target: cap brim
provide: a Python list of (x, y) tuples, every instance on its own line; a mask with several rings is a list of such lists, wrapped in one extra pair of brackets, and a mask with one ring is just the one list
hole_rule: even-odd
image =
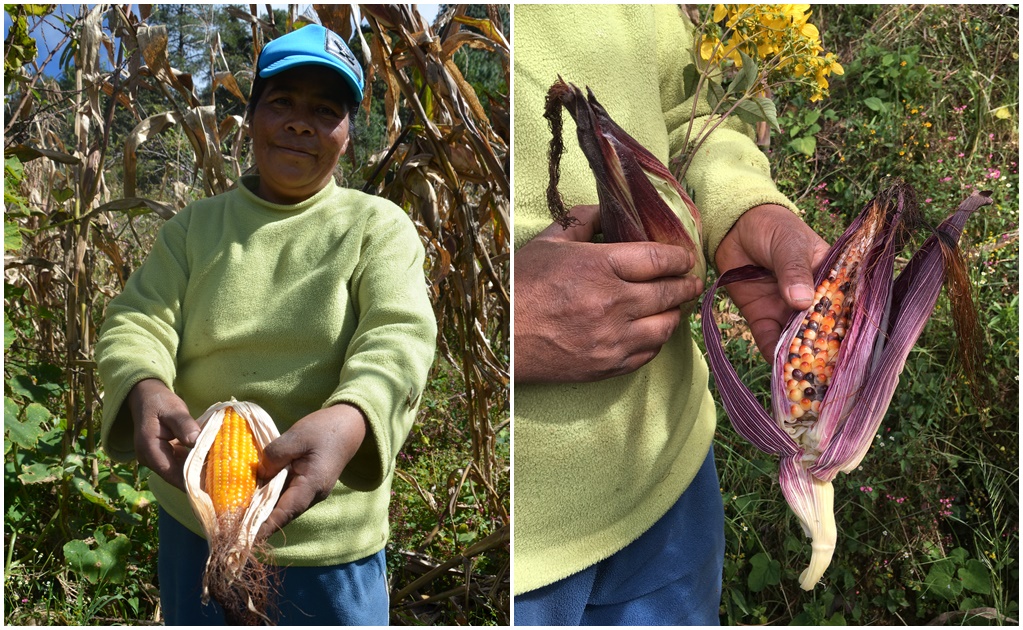
[(259, 72), (259, 76), (263, 78), (269, 78), (292, 68), (305, 65), (315, 65), (329, 68), (335, 70), (343, 79), (355, 97), (357, 105), (362, 102), (363, 95), (356, 78), (352, 76), (351, 71), (343, 65), (332, 63), (320, 57), (308, 55), (291, 55), (268, 66)]

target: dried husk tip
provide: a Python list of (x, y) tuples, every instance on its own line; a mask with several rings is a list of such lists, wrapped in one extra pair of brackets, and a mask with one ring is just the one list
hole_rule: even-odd
[(566, 228), (575, 220), (568, 213), (559, 191), (561, 157), (564, 151), (562, 109), (567, 110), (575, 122), (579, 145), (595, 178), (600, 210), (601, 230), (605, 242), (635, 242), (652, 241), (686, 248), (693, 253), (695, 264), (689, 275), (705, 279), (706, 263), (701, 248), (697, 245), (702, 233), (702, 222), (698, 209), (683, 187), (660, 160), (616, 124), (589, 88), (584, 96), (582, 89), (559, 78), (548, 91), (544, 113), (552, 134), (549, 149), (549, 181), (547, 199), (552, 218)]
[(257, 532), (272, 511), (280, 495), (287, 476), (287, 470), (283, 470), (262, 486), (255, 487), (249, 499), (247, 490), (232, 508), (225, 509), (218, 494), (216, 501), (211, 493), (218, 492), (210, 475), (221, 475), (207, 466), (212, 458), (228, 458), (241, 454), (229, 451), (225, 455), (220, 445), (215, 449), (218, 436), (227, 423), (243, 420), (252, 436), (245, 438), (255, 444), (255, 452), (261, 457), (264, 447), (279, 436), (274, 422), (264, 410), (254, 403), (233, 400), (212, 405), (198, 420), (201, 432), (184, 465), (185, 485), (191, 506), (205, 533), (209, 544), (210, 552), (203, 578), (203, 603), (211, 597), (223, 608), (228, 623), (247, 625), (272, 624), (271, 592), (273, 588), (271, 571), (260, 559), (268, 550), (256, 542)]

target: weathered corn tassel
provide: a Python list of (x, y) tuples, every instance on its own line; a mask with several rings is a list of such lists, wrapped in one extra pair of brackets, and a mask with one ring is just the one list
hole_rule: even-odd
[(205, 532), (211, 550), (203, 579), (203, 603), (211, 597), (222, 606), (227, 622), (251, 625), (270, 622), (270, 589), (268, 572), (254, 552), (256, 534), (277, 503), (287, 475), (285, 469), (263, 486), (258, 486), (256, 472), (262, 449), (279, 435), (275, 425), (267, 413), (255, 403), (232, 401), (212, 405), (198, 421), (202, 428), (195, 446), (186, 460), (184, 468), (186, 490), (192, 507)]
[[(810, 565), (800, 576), (801, 588), (811, 591), (828, 567), (837, 542), (832, 481), (838, 472), (854, 471), (867, 452), (885, 414), (908, 354), (933, 310), (943, 281), (959, 279), (948, 286), (954, 314), (967, 315), (962, 322), (968, 331), (976, 323), (968, 288), (962, 286), (962, 261), (957, 244), (964, 224), (971, 213), (992, 201), (988, 192), (973, 194), (929, 237), (897, 278), (892, 279), (895, 257), (904, 244), (906, 216), (914, 206), (910, 187), (899, 184), (877, 196), (832, 247), (817, 273), (814, 304), (804, 312), (794, 313), (782, 333), (773, 358), (772, 389), (773, 418), (766, 413), (726, 359), (714, 315), (714, 293), (720, 285), (770, 276), (770, 272), (760, 267), (745, 267), (727, 271), (714, 283), (702, 306), (702, 324), (710, 365), (725, 408), (735, 429), (762, 451), (780, 456), (780, 484), (785, 497), (813, 544)], [(972, 356), (973, 348), (963, 347), (964, 360)], [(960, 335), (960, 342), (969, 343), (970, 334)]]
[(558, 190), (560, 178), (560, 159), (563, 152), (561, 108), (566, 108), (575, 121), (579, 144), (596, 179), (601, 218), (601, 231), (606, 242), (654, 241), (684, 247), (694, 254), (695, 263), (690, 275), (705, 278), (706, 264), (701, 249), (693, 241), (702, 234), (701, 219), (698, 209), (685, 190), (658, 159), (615, 123), (589, 90), (587, 98), (578, 87), (559, 79), (548, 91), (544, 114), (552, 132), (549, 154), (550, 179), (547, 194), (548, 205), (553, 218), (567, 228), (574, 220), (568, 215)]

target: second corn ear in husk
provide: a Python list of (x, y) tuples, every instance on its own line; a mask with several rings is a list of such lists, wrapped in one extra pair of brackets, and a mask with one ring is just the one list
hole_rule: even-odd
[[(838, 473), (855, 470), (868, 450), (886, 412), (909, 352), (932, 312), (943, 283), (949, 288), (954, 313), (960, 314), (961, 344), (970, 338), (972, 304), (957, 244), (968, 216), (991, 201), (989, 193), (975, 193), (936, 229), (896, 278), (894, 262), (908, 232), (906, 222), (915, 205), (910, 187), (898, 184), (875, 197), (829, 251), (815, 278), (817, 291), (811, 308), (791, 315), (773, 356), (771, 416), (739, 379), (724, 353), (714, 314), (714, 294), (719, 286), (767, 277), (771, 273), (760, 267), (745, 267), (727, 271), (715, 282), (702, 306), (702, 326), (710, 364), (725, 409), (736, 431), (760, 449), (780, 457), (779, 475), (782, 492), (812, 543), (811, 562), (799, 578), (802, 589), (812, 590), (828, 567), (837, 542), (832, 481)], [(971, 356), (972, 348), (965, 348), (964, 357)]]
[(702, 221), (696, 205), (664, 164), (616, 123), (588, 88), (586, 95), (576, 86), (559, 78), (548, 91), (544, 113), (552, 133), (549, 151), (549, 183), (547, 191), (548, 206), (553, 218), (567, 228), (572, 221), (558, 191), (561, 157), (564, 149), (562, 134), (562, 109), (567, 110), (575, 123), (579, 145), (595, 178), (601, 217), (601, 229), (605, 242), (634, 242), (651, 241), (679, 246), (691, 251), (695, 261), (690, 275), (704, 279), (706, 271), (706, 264), (701, 247), (696, 246), (702, 232)]

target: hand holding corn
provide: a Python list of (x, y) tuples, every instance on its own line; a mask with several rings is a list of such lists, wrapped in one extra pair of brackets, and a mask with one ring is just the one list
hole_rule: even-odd
[(693, 268), (693, 255), (682, 247), (657, 243), (591, 243), (593, 236), (600, 231), (597, 206), (576, 206), (570, 213), (579, 221), (565, 229), (556, 222), (515, 253), (515, 382), (589, 382), (632, 372), (654, 358), (681, 321), (680, 304), (696, 298), (704, 288), (698, 277), (681, 277)]
[(771, 356), (784, 326), (794, 310), (801, 311), (811, 307), (814, 293), (813, 274), (828, 251), (828, 244), (799, 218), (786, 208), (774, 205), (757, 206), (743, 214), (721, 242), (715, 254), (717, 269), (722, 272), (747, 265), (756, 265), (772, 270), (776, 276), (762, 282), (732, 284), (727, 287), (728, 293), (748, 323), (763, 357)]
[(122, 406), (122, 414), (129, 410), (134, 426), (134, 442), (137, 460), (169, 483), (184, 491), (183, 463), (199, 434), (199, 425), (191, 416), (185, 403), (159, 379), (146, 379), (133, 386), (128, 395), (127, 404)]
[(275, 507), (259, 530), (257, 540), (265, 538), (302, 514), (313, 505), (325, 499), (334, 488), (345, 468), (361, 446), (369, 430), (365, 418), (358, 408), (346, 404), (339, 404), (310, 413), (265, 447), (259, 466), (259, 479), (271, 479), (282, 470), (290, 466), (288, 481)]

